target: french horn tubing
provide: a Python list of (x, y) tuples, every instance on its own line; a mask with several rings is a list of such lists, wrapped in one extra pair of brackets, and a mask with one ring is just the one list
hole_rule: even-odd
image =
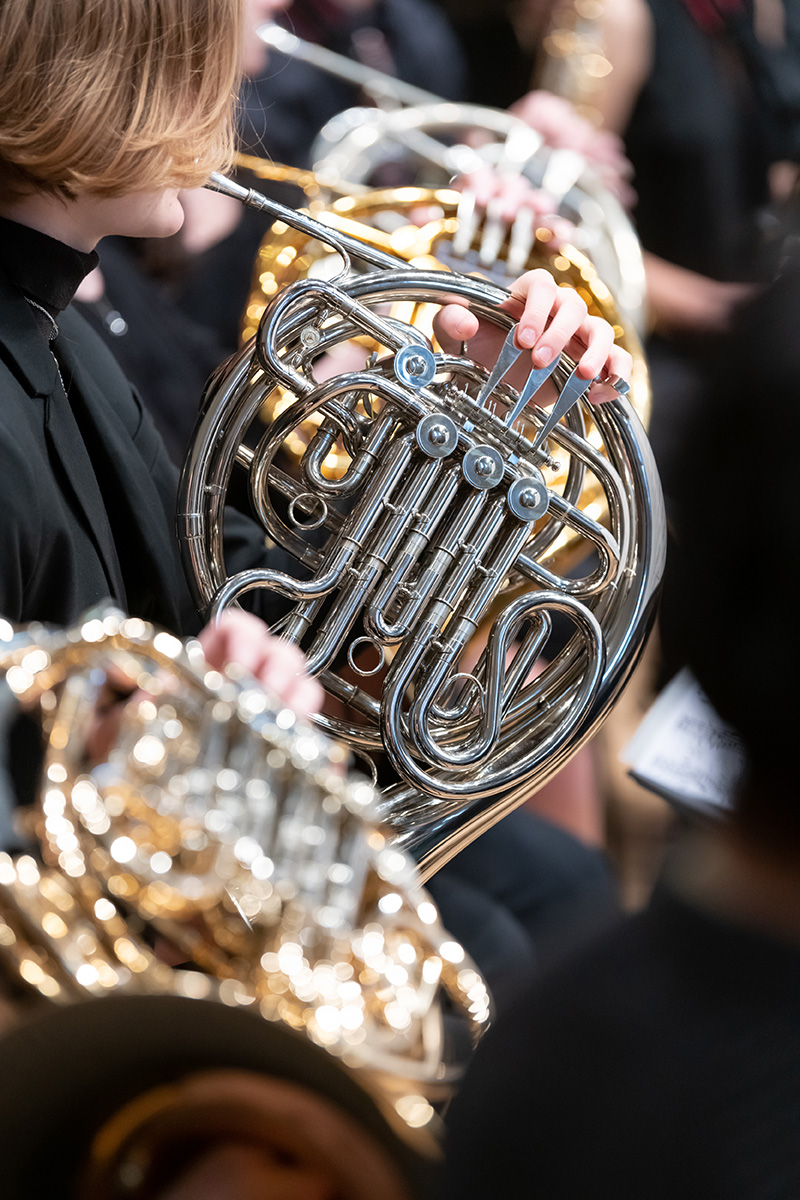
[(435, 102), (439, 99), (436, 95), (385, 73), (373, 69), (319, 45), (305, 41), (276, 23), (266, 22), (258, 28), (257, 35), (270, 50), (308, 64), (320, 70), (337, 76), (364, 90), (380, 105), (397, 106), (410, 106)]
[[(187, 1002), (247, 1012), (297, 1034), (331, 1054), (376, 1103), (394, 1132), (420, 1152), (433, 1153), (438, 1117), (491, 1013), (487, 987), (462, 948), (446, 933), (408, 855), (395, 845), (378, 815), (375, 791), (367, 780), (346, 771), (348, 756), (232, 666), (222, 673), (208, 667), (198, 643), (182, 641), (142, 620), (108, 609), (89, 613), (74, 629), (13, 628), (0, 620), (0, 692), (41, 717), (46, 746), (39, 799), (33, 808), (17, 810), (30, 844), (16, 854), (0, 853), (0, 981), (48, 1008), (74, 1005), (111, 997), (168, 998), (151, 1019), (185, 1008), (184, 1022), (219, 1023)], [(121, 677), (135, 687), (109, 751), (99, 757), (90, 739), (108, 680), (119, 689)], [(205, 1061), (199, 1044), (179, 1064), (161, 1064), (163, 1083)], [(183, 966), (171, 968), (151, 947), (166, 938)], [(118, 1196), (112, 1187), (86, 1195)], [(139, 1078), (141, 1064), (129, 1063), (132, 1078)], [(116, 1096), (120, 1080), (107, 1084)]]
[[(568, 358), (548, 369), (561, 393), (551, 413), (528, 405), (545, 379), (533, 370), (521, 392), (503, 380), (516, 351), (513, 319), (501, 306), (509, 293), (483, 279), (407, 266), (390, 254), (215, 175), (209, 185), (334, 248), (344, 266), (335, 279), (308, 277), (277, 293), (263, 313), (256, 338), (212, 377), (182, 476), (177, 520), (185, 566), (199, 608), (211, 617), (252, 590), (268, 588), (294, 603), (280, 633), (305, 649), (310, 669), (347, 713), (319, 718), (322, 726), (366, 755), (384, 752), (402, 783), (384, 793), (380, 811), (400, 846), (414, 851), (424, 878), (557, 771), (596, 730), (631, 672), (653, 617), (665, 554), (663, 503), (655, 466), (640, 423), (627, 399), (591, 407)], [(267, 535), (296, 559), (296, 574), (261, 568), (228, 578), (223, 554), (224, 501), (234, 468), (246, 471), (251, 504)], [(504, 350), (492, 371), (463, 354), (444, 354), (414, 322), (419, 309), (463, 301), (506, 336)], [(286, 469), (279, 455), (294, 430), (314, 411), (323, 418), (295, 474)], [(326, 377), (337, 347), (358, 337), (370, 351), (364, 369)], [(267, 397), (280, 385), (292, 400), (251, 447), (247, 438)], [(582, 542), (581, 567), (569, 572), (558, 562), (564, 532)], [(327, 458), (337, 442), (351, 460), (341, 478), (326, 475)], [(554, 618), (565, 626), (564, 646), (542, 670)], [(599, 487), (603, 500), (581, 507), (587, 480)], [(475, 633), (489, 623), (485, 646), (472, 662)], [(353, 259), (373, 269), (363, 274), (350, 269)], [(516, 426), (524, 409), (528, 434)]]
[[(502, 285), (513, 280), (526, 270), (544, 267), (560, 285), (573, 287), (586, 302), (589, 313), (607, 320), (614, 328), (616, 340), (633, 356), (630, 399), (644, 426), (648, 427), (651, 401), (649, 375), (641, 341), (633, 325), (621, 313), (612, 294), (589, 258), (575, 246), (556, 238), (545, 226), (529, 231), (523, 244), (515, 246), (514, 228), (503, 230), (492, 267), (482, 261), (484, 245), (482, 225), (476, 223), (469, 245), (458, 245), (464, 197), (452, 189), (411, 187), (346, 191), (326, 203), (317, 176), (295, 172), (299, 180), (314, 180), (303, 188), (312, 214), (328, 228), (348, 233), (417, 267), (453, 269), (465, 274), (474, 271)], [(309, 274), (325, 274), (337, 260), (332, 248), (281, 221), (274, 223), (261, 241), (254, 265), (252, 283), (242, 322), (242, 343), (254, 336), (267, 304), (277, 292)], [(286, 167), (240, 154), (237, 163), (262, 180), (286, 179)], [(319, 424), (320, 416), (314, 414), (287, 439), (287, 450), (299, 460)], [(266, 401), (263, 417), (268, 422), (284, 408), (287, 401), (280, 389)], [(339, 461), (326, 464), (337, 474), (346, 469), (347, 457), (344, 453)], [(381, 227), (387, 213), (391, 218), (391, 230)], [(422, 308), (414, 319), (426, 326)], [(420, 225), (420, 213), (427, 217)]]

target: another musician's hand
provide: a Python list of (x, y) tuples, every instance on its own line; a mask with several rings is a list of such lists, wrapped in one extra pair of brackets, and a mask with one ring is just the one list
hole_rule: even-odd
[(237, 664), (271, 693), (302, 717), (318, 712), (322, 704), (323, 694), (322, 687), (305, 673), (305, 657), (296, 646), (272, 635), (266, 625), (258, 617), (240, 610), (231, 610), (223, 614), (216, 625), (206, 627), (198, 637), (210, 666), (221, 669), (232, 663)]
[(577, 112), (570, 102), (549, 92), (539, 89), (528, 93), (512, 105), (509, 111), (538, 131), (542, 136), (546, 144), (556, 149), (570, 149), (584, 157), (603, 183), (626, 208), (632, 208), (636, 201), (636, 194), (632, 186), (633, 168), (625, 154), (623, 140), (610, 130), (598, 128)]
[[(545, 366), (564, 351), (577, 362), (579, 376), (588, 379), (600, 376), (601, 380), (629, 379), (632, 366), (630, 353), (614, 344), (614, 328), (602, 318), (589, 315), (586, 304), (573, 288), (558, 286), (548, 271), (537, 269), (524, 274), (510, 286), (511, 298), (502, 305), (518, 321), (517, 345), (531, 351), (531, 359), (522, 354), (508, 380), (514, 387), (521, 387), (531, 368)], [(496, 360), (505, 336), (504, 330), (489, 321), (480, 322), (465, 303), (449, 303), (440, 310), (434, 324), (434, 331), (445, 353), (457, 353), (461, 342), (468, 341), (470, 357), (490, 368)], [(603, 381), (592, 386), (591, 399), (597, 402), (612, 399), (617, 392)]]
[(462, 191), (471, 191), (475, 196), (476, 205), (481, 209), (488, 209), (492, 206), (502, 221), (511, 226), (521, 215), (528, 213), (533, 228), (543, 225), (554, 235), (556, 247), (560, 241), (568, 241), (575, 235), (575, 229), (571, 222), (556, 213), (557, 202), (551, 194), (539, 188), (535, 188), (524, 176), (517, 174), (502, 174), (487, 165), (456, 179), (453, 186)]
[[(297, 647), (274, 636), (260, 619), (246, 612), (238, 610), (224, 613), (216, 626), (208, 626), (198, 635), (208, 664), (219, 671), (235, 662), (271, 694), (303, 718), (320, 711), (323, 698), (322, 687), (305, 673), (305, 657)], [(86, 752), (93, 762), (106, 760), (119, 734), (126, 704), (132, 699), (143, 698), (146, 694), (137, 690), (134, 681), (113, 664), (108, 670), (105, 684), (99, 693), (93, 720), (86, 738)]]

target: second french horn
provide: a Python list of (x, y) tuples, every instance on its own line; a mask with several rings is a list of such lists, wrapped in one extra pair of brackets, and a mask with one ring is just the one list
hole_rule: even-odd
[[(346, 773), (347, 752), (323, 739), (239, 669), (211, 670), (200, 647), (112, 609), (100, 609), (66, 630), (0, 623), (0, 765), (20, 707), (41, 726), (45, 754), (36, 802), (14, 811), (16, 853), (0, 853), (0, 1028), (4, 1068), (0, 1115), (4, 1196), (51, 1195), (93, 1200), (148, 1200), (182, 1169), (221, 1143), (244, 1140), (298, 1171), (310, 1164), (337, 1183), (337, 1196), (407, 1200), (417, 1195), (437, 1153), (438, 1118), (491, 1014), (487, 988), (462, 948), (447, 934), (408, 857), (393, 846), (376, 817), (374, 792), (365, 779)], [(0, 769), (0, 806), (11, 811), (10, 778)], [(108, 688), (131, 697), (109, 717)]]
[(299, 38), (274, 23), (262, 26), (258, 34), (270, 49), (354, 84), (375, 100), (378, 107), (354, 107), (334, 116), (321, 130), (311, 151), (315, 174), (325, 187), (343, 191), (380, 186), (382, 173), (389, 169), (396, 191), (406, 185), (446, 188), (455, 176), (466, 175), (488, 165), (501, 174), (521, 175), (550, 195), (556, 213), (573, 224), (578, 248), (589, 257), (613, 295), (624, 322), (642, 336), (646, 322), (644, 265), (638, 239), (628, 214), (610, 189), (603, 184), (586, 158), (568, 147), (553, 147), (528, 123), (507, 111), (472, 104), (451, 102)]

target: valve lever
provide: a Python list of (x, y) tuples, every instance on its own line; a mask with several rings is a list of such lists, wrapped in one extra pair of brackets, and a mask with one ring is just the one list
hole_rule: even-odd
[(514, 340), (517, 325), (514, 325), (508, 333), (495, 365), (491, 372), (478, 397), (477, 404), (482, 407), (494, 389), (516, 362), (523, 350), (515, 345)]
[(584, 396), (593, 382), (591, 378), (587, 379), (580, 377), (576, 367), (568, 378), (543, 426), (538, 430), (533, 442), (533, 449), (537, 450), (553, 428), (572, 406)]
[(532, 398), (552, 374), (559, 360), (558, 355), (551, 363), (544, 367), (532, 370), (528, 378), (516, 404), (506, 417), (505, 424), (511, 429)]

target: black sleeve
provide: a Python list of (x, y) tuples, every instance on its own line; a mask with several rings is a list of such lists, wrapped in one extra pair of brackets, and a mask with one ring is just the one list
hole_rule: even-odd
[(660, 997), (663, 974), (624, 928), (578, 956), (576, 963), (536, 984), (483, 1038), (448, 1115), (447, 1161), (438, 1200), (673, 1200), (680, 1194), (720, 1200), (718, 1193), (707, 1187), (694, 1149), (704, 1127), (685, 1084), (696, 1046), (681, 1033), (683, 1010)]

